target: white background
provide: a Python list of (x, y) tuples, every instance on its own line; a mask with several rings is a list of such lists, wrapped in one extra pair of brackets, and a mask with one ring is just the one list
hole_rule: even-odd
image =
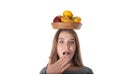
[(57, 30), (52, 29), (51, 23), (56, 15), (62, 15), (62, 12), (67, 9), (72, 11), (75, 17), (76, 16), (80, 16), (82, 19), (82, 24), (83, 24), (80, 30), (75, 30), (79, 36), (81, 49), (84, 65), (89, 67), (93, 70), (95, 74), (120, 74), (119, 68), (120, 64), (119, 65), (120, 59), (119, 61), (120, 52), (119, 54), (120, 46), (120, 25), (120, 5), (119, 0), (0, 0), (0, 74), (38, 74), (43, 67), (45, 67), (48, 62), (48, 57), (49, 57), (52, 45), (52, 41), (55, 33)]

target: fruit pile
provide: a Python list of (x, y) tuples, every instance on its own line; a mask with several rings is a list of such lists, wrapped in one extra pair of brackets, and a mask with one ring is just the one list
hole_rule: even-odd
[(73, 16), (73, 13), (71, 11), (67, 10), (66, 9), (63, 13), (63, 15), (59, 15), (57, 16), (53, 19), (53, 23), (60, 22), (70, 22), (81, 23), (81, 18), (78, 16)]

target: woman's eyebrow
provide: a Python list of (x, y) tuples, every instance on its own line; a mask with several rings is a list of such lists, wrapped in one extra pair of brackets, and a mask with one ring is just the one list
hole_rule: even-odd
[(59, 38), (59, 40), (64, 40), (64, 38)]
[(74, 39), (69, 39), (72, 40), (76, 40)]

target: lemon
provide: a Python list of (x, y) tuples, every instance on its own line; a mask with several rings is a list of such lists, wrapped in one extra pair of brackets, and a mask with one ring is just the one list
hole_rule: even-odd
[(65, 17), (72, 18), (73, 16), (72, 12), (68, 10), (65, 10), (63, 13), (64, 18)]
[(79, 22), (81, 22), (81, 18), (77, 16), (78, 17), (74, 17), (72, 18), (73, 22), (81, 23)]

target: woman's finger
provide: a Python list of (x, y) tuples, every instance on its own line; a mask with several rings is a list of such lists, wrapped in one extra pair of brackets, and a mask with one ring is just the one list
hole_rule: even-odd
[(67, 56), (61, 63), (60, 68), (62, 68), (67, 64), (69, 63), (71, 59), (70, 60), (70, 56)]
[(62, 57), (55, 63), (58, 64), (62, 64), (63, 60), (65, 60), (66, 56), (66, 55)]
[(71, 64), (69, 63), (60, 70), (63, 72), (69, 67), (70, 67)]

